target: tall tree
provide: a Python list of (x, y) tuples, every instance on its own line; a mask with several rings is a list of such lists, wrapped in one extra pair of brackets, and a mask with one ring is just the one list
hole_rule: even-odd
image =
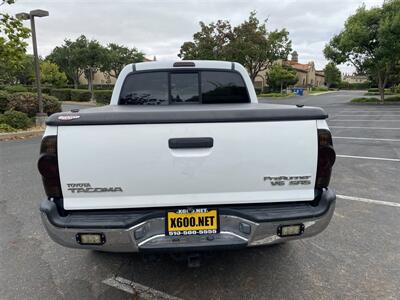
[(79, 78), (83, 75), (84, 69), (84, 59), (82, 55), (83, 50), (86, 46), (85, 42), (81, 39), (77, 39), (76, 41), (67, 40), (66, 38), (63, 45), (54, 48), (50, 55), (45, 59), (58, 65), (60, 70), (64, 72), (69, 80), (73, 82), (75, 88), (77, 89), (79, 84)]
[(144, 53), (141, 52), (134, 48), (131, 49), (122, 45), (120, 45), (113, 43), (107, 45), (106, 51), (106, 55), (104, 63), (101, 70), (107, 74), (112, 77), (117, 78), (122, 70), (127, 64), (131, 63), (144, 62)]
[(201, 59), (206, 60), (226, 60), (227, 58), (226, 49), (233, 37), (232, 28), (229, 21), (219, 20), (215, 23), (213, 22), (207, 25), (203, 22), (199, 23), (201, 29), (193, 35), (193, 41), (184, 42), (177, 57), (187, 60)]
[(226, 60), (237, 61), (246, 67), (253, 82), (258, 73), (270, 68), (275, 61), (279, 59), (286, 59), (291, 50), (291, 44), (286, 29), (272, 31), (268, 31), (265, 23), (260, 24), (255, 12), (251, 12), (249, 18), (241, 24), (232, 28), (231, 24), (227, 21), (220, 20), (215, 23), (206, 24), (200, 22), (201, 30), (193, 35), (193, 41), (186, 42), (182, 45), (178, 56), (184, 59), (199, 59)]
[[(15, 79), (14, 74), (23, 67), (22, 61), (25, 55), (27, 44), (25, 41), (30, 35), (30, 31), (28, 28), (24, 27), (21, 21), (5, 13), (0, 13), (0, 81), (12, 83)], [(5, 1), (1, 1), (0, 5), (15, 3), (13, 0), (7, 0)]]
[(325, 66), (324, 71), (325, 77), (325, 81), (328, 87), (338, 87), (341, 81), (341, 73), (340, 71), (334, 63), (330, 62)]
[(255, 12), (251, 12), (248, 20), (235, 27), (233, 31), (234, 35), (232, 40), (228, 46), (229, 50), (228, 51), (230, 60), (237, 61), (246, 67), (253, 82), (259, 73), (268, 69), (279, 59), (287, 59), (288, 55), (291, 51), (291, 42), (288, 37), (289, 33), (286, 29), (272, 31), (268, 31), (265, 23), (260, 24)]
[(348, 62), (354, 65), (358, 72), (374, 76), (377, 78), (381, 102), (384, 103), (384, 90), (389, 79), (400, 59), (400, 0), (388, 0), (383, 3), (382, 7), (375, 7), (368, 10), (364, 5), (357, 9), (356, 13), (348, 18), (343, 29), (339, 34), (334, 36), (324, 50), (324, 53), (326, 57), (337, 64)]
[(287, 88), (287, 86), (296, 84), (298, 80), (297, 74), (296, 72), (292, 67), (288, 66), (284, 66), (277, 63), (276, 63), (269, 69), (266, 75), (267, 75), (267, 79), (268, 85), (272, 90), (276, 91), (280, 90), (281, 94), (282, 93), (284, 88)]

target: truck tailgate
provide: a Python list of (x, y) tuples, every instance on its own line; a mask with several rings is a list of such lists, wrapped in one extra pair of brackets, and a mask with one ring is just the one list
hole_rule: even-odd
[[(313, 200), (318, 150), (316, 120), (301, 120), (300, 121), (195, 123), (88, 125), (58, 127), (58, 148), (59, 166), (64, 203), (64, 208), (68, 210), (154, 207), (254, 203), (262, 203)], [(171, 148), (169, 140), (182, 138), (213, 138), (213, 147)]]

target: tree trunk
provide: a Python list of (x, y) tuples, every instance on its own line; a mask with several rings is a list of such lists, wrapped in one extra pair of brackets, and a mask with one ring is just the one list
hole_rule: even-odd
[(283, 91), (283, 83), (281, 80), (280, 88), (280, 92), (282, 95)]
[(380, 71), (378, 74), (378, 86), (380, 97), (381, 104), (385, 103), (384, 102), (384, 94), (385, 84), (382, 78), (382, 75)]
[(93, 79), (93, 72), (92, 68), (89, 68), (88, 84), (88, 88), (91, 94), (91, 101), (94, 101), (94, 96)]

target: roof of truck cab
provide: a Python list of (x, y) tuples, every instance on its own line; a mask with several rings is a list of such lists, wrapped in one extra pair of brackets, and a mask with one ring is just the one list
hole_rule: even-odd
[[(197, 68), (201, 69), (203, 68), (210, 69), (208, 68), (223, 69), (231, 69), (239, 65), (238, 63), (234, 63), (226, 61), (206, 60), (186, 60), (184, 61), (181, 60), (177, 61), (155, 61), (138, 63), (132, 64), (132, 68), (134, 66), (137, 71), (147, 70), (160, 69), (180, 69)], [(194, 63), (194, 66), (174, 66), (175, 63), (184, 63), (182, 62), (189, 63)]]

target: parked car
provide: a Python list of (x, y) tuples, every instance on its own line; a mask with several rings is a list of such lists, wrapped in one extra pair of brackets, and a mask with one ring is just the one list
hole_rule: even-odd
[(326, 122), (327, 114), (319, 108), (258, 103), (252, 82), (243, 66), (237, 63), (218, 61), (180, 61), (175, 63), (163, 62), (132, 63), (124, 68), (116, 83), (109, 106), (53, 114), (47, 121), (47, 127), (42, 141), (38, 166), (47, 196), (42, 202), (40, 208), (42, 220), (49, 235), (56, 242), (67, 247), (119, 252), (172, 251), (193, 251), (215, 249), (227, 249), (272, 244), (316, 235), (327, 227), (333, 214), (335, 205), (335, 192), (328, 187), (335, 158), (331, 135)]

